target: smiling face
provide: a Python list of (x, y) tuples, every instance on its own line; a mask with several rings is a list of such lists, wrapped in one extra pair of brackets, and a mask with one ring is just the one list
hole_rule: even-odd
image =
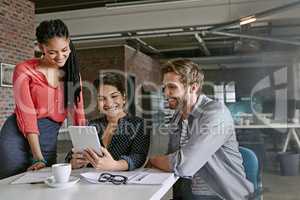
[(71, 51), (69, 45), (70, 40), (68, 38), (62, 37), (55, 37), (53, 38), (48, 40), (47, 44), (40, 44), (39, 46), (44, 55), (43, 60), (50, 65), (56, 66), (59, 67), (63, 67), (65, 64), (68, 58)]
[(111, 85), (101, 85), (99, 86), (98, 95), (98, 107), (99, 111), (109, 117), (115, 117), (124, 112), (123, 109), (123, 108), (125, 104), (125, 98), (117, 88)]
[(163, 84), (165, 97), (166, 97), (170, 108), (173, 109), (181, 109), (184, 105), (186, 103), (186, 99), (188, 98), (187, 88), (184, 85), (180, 80), (180, 75), (177, 74), (173, 72), (167, 72), (169, 73), (165, 73), (163, 77)]

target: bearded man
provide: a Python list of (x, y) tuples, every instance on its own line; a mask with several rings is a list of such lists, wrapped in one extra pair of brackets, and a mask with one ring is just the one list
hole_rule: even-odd
[(173, 172), (180, 177), (173, 189), (173, 199), (213, 199), (240, 200), (249, 199), (253, 192), (253, 184), (249, 182), (246, 178), (241, 156), (236, 138), (233, 121), (230, 113), (224, 104), (213, 100), (209, 98), (202, 93), (202, 87), (204, 80), (204, 74), (198, 65), (187, 59), (175, 59), (165, 63), (162, 69), (164, 93), (167, 99), (170, 108), (176, 110), (170, 124), (169, 130), (170, 138), (168, 155), (162, 155), (154, 156), (149, 159), (148, 165), (166, 171)]

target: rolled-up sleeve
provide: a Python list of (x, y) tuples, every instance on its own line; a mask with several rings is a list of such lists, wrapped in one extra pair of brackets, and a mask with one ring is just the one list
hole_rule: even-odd
[(233, 132), (233, 126), (231, 117), (224, 105), (217, 103), (209, 106), (204, 109), (203, 112), (199, 118), (195, 118), (190, 128), (191, 133), (191, 137), (186, 145), (181, 148), (173, 153), (169, 154), (168, 156), (173, 172), (177, 175), (181, 177), (191, 178), (194, 174), (198, 171), (211, 159), (213, 155), (227, 140), (231, 136)]
[(20, 64), (18, 65), (17, 65), (13, 74), (13, 88), (15, 103), (16, 104), (15, 113), (17, 117), (17, 123), (19, 128), (21, 132), (25, 135), (28, 133), (39, 133), (37, 122), (37, 114), (31, 94), (30, 89), (30, 80), (29, 71), (27, 71), (25, 66), (21, 64)]
[(127, 161), (128, 165), (128, 169), (129, 171), (133, 170), (142, 166), (146, 160), (149, 148), (150, 139), (150, 135), (144, 130), (144, 120), (140, 119), (142, 120), (139, 120), (134, 130), (131, 130), (135, 133), (131, 134), (135, 137), (133, 137), (133, 141), (129, 154), (120, 156), (120, 159)]

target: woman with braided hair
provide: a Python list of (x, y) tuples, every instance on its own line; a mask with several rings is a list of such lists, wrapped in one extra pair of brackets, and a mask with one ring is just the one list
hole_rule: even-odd
[(83, 103), (80, 80), (79, 67), (74, 47), (70, 39), (68, 28), (60, 19), (41, 22), (36, 29), (36, 35), (39, 47), (43, 54), (41, 58), (37, 58), (24, 61), (16, 65), (13, 76), (13, 86), (15, 105), (14, 113), (6, 120), (1, 130), (0, 137), (0, 155), (1, 159), (0, 168), (0, 178), (4, 178), (28, 170), (37, 170), (45, 167), (50, 166), (56, 162), (56, 155), (57, 137), (60, 126), (70, 112), (73, 117), (73, 125), (85, 125), (85, 118), (83, 108)]

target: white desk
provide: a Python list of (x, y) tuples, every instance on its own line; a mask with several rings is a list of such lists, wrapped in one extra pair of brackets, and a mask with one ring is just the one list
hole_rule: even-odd
[[(81, 179), (79, 183), (72, 187), (63, 189), (57, 188), (50, 188), (43, 184), (15, 184), (13, 185), (9, 183), (17, 178), (22, 175), (18, 175), (1, 180), (0, 181), (0, 199), (7, 200), (85, 200), (83, 199), (92, 200), (150, 200), (148, 199), (155, 200), (161, 199), (172, 186), (176, 182), (177, 178), (171, 173), (168, 173), (171, 175), (160, 185), (124, 185), (102, 184), (91, 184)], [(83, 171), (81, 170), (73, 170), (72, 175), (77, 176)], [(94, 170), (93, 169), (89, 169), (88, 171)]]
[(292, 137), (294, 138), (297, 144), (299, 149), (300, 149), (300, 141), (298, 136), (296, 130), (300, 128), (300, 124), (290, 123), (285, 124), (277, 123), (271, 123), (271, 124), (253, 125), (235, 125), (235, 129), (288, 129), (288, 132), (287, 137), (285, 140), (284, 145), (282, 151), (285, 152), (286, 152), (287, 148), (289, 142)]

